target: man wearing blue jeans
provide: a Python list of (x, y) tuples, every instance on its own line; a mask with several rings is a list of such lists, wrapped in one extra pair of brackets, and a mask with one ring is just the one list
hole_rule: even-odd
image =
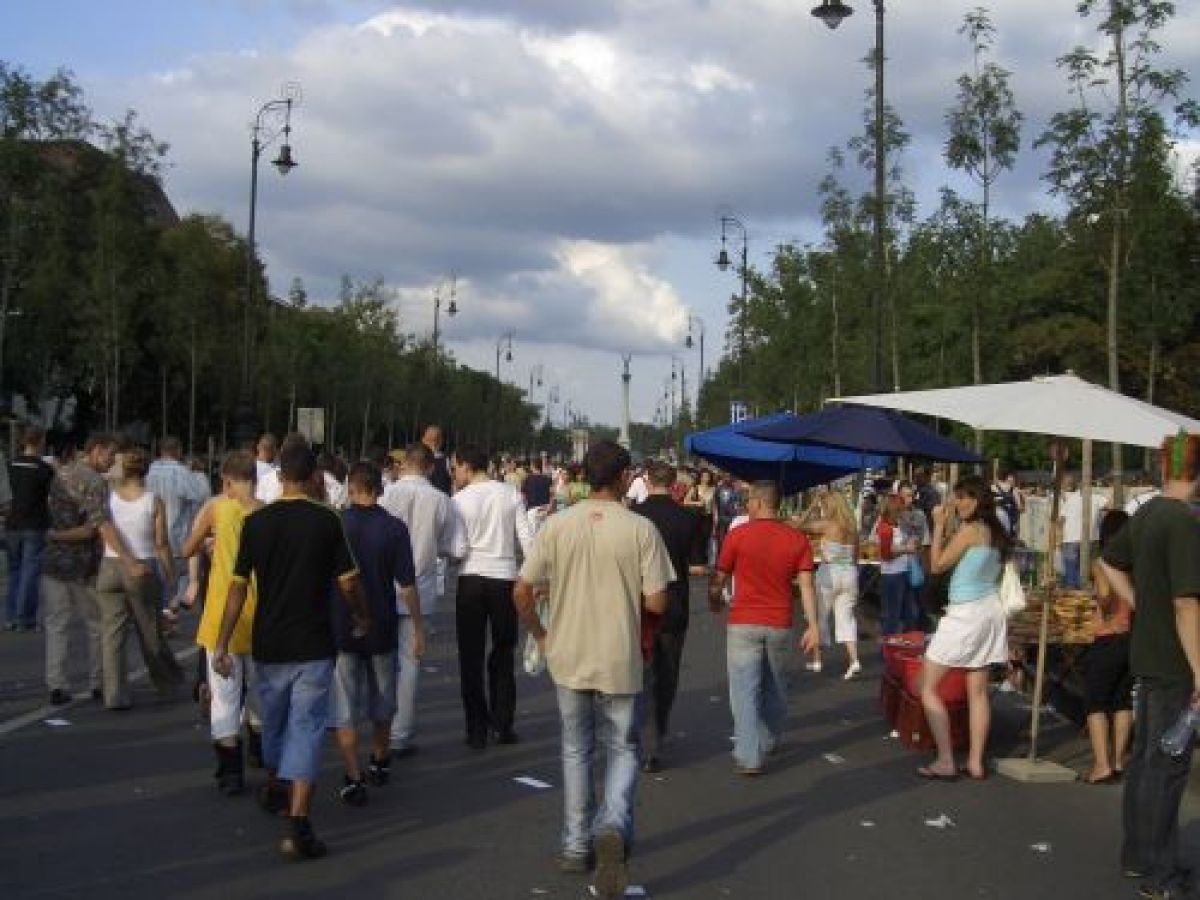
[[(602, 898), (622, 897), (628, 880), (626, 861), (632, 847), (634, 794), (639, 766), (637, 704), (642, 687), (641, 618), (644, 611), (661, 615), (668, 605), (667, 586), (676, 577), (665, 544), (651, 521), (625, 509), (622, 501), (629, 486), (630, 454), (614, 442), (603, 441), (590, 448), (583, 463), (592, 495), (547, 520), (527, 555), (514, 590), (514, 604), (527, 630), (539, 643), (556, 686), (561, 720), (564, 785), (564, 826), (560, 870), (583, 874), (595, 863), (595, 892)], [(606, 750), (606, 772), (602, 805), (595, 809), (592, 760), (598, 743)], [(547, 622), (543, 623), (536, 612), (535, 588), (549, 582)]]
[(1130, 668), (1137, 681), (1136, 733), (1130, 759), (1125, 767), (1121, 867), (1125, 876), (1142, 880), (1138, 895), (1151, 900), (1177, 900), (1200, 897), (1200, 891), (1179, 859), (1178, 822), (1180, 806), (1191, 770), (1192, 740), (1177, 757), (1161, 750), (1160, 739), (1188, 709), (1200, 710), (1200, 521), (1189, 506), (1200, 489), (1200, 435), (1181, 434), (1162, 446), (1163, 495), (1145, 503), (1106, 546), (1102, 560), (1113, 589), (1130, 603), (1137, 602), (1131, 636)]
[[(252, 513), (245, 520), (212, 667), (221, 677), (228, 677), (234, 665), (227, 649), (247, 596), (247, 581), (256, 578), (257, 598), (253, 621), (252, 652), (263, 723), (263, 757), (269, 780), (259, 797), (267, 812), (289, 814), (289, 828), (280, 844), (280, 852), (289, 859), (310, 859), (324, 855), (326, 847), (314, 834), (308, 815), (328, 720), (330, 691), (336, 653), (331, 598), (334, 581), (351, 610), (351, 635), (359, 639), (367, 634), (370, 619), (358, 590), (356, 565), (339, 518), (330, 508), (309, 499), (308, 488), (320, 477), (312, 450), (301, 439), (288, 439), (281, 453), (280, 478), (283, 492), (279, 500)], [(283, 783), (290, 783), (290, 797)]]
[(6, 524), (6, 535), (8, 558), (7, 621), (8, 630), (34, 631), (38, 620), (38, 583), (49, 524), (48, 496), (55, 471), (40, 458), (44, 448), (44, 431), (36, 426), (29, 426), (23, 433), (23, 452), (8, 463), (7, 474), (12, 496)]
[(786, 666), (794, 619), (793, 583), (799, 582), (800, 596), (807, 625), (799, 646), (810, 653), (819, 641), (811, 545), (803, 534), (778, 520), (779, 490), (773, 482), (754, 482), (746, 504), (751, 521), (730, 532), (721, 550), (709, 590), (710, 609), (719, 615), (724, 610), (724, 584), (732, 576), (734, 580), (734, 595), (728, 618), (727, 649), (730, 700), (734, 724), (734, 770), (744, 776), (757, 776), (763, 773), (764, 757), (778, 747), (787, 713)]

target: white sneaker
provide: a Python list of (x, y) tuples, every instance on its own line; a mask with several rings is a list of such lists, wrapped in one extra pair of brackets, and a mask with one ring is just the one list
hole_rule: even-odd
[(816, 673), (820, 673), (823, 667), (821, 662), (810, 662), (806, 664), (806, 670)]
[(862, 667), (858, 661), (849, 666), (843, 677), (847, 681), (851, 680), (861, 673)]

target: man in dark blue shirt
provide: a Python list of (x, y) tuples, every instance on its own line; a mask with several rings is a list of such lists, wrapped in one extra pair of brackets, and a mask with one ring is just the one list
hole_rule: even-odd
[[(337, 655), (331, 699), (330, 724), (336, 728), (337, 740), (346, 768), (341, 800), (359, 807), (367, 802), (366, 779), (376, 787), (386, 783), (390, 774), (389, 742), (391, 723), (397, 708), (397, 667), (398, 637), (397, 584), (414, 626), (414, 654), (419, 660), (425, 647), (410, 536), (405, 524), (376, 503), (383, 490), (381, 470), (371, 462), (359, 462), (350, 469), (347, 482), (351, 506), (342, 515), (348, 542), (358, 565), (361, 590), (369, 611), (370, 627), (365, 635), (355, 637), (351, 618), (345, 605), (334, 600), (332, 606)], [(373, 745), (364, 780), (357, 753), (357, 726), (365, 712), (373, 727)]]

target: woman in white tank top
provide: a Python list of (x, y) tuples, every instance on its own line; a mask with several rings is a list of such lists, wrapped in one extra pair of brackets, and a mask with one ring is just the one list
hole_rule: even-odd
[(131, 626), (136, 632), (150, 679), (159, 693), (166, 693), (184, 680), (184, 674), (164, 636), (159, 612), (165, 584), (173, 584), (173, 561), (168, 540), (164, 505), (161, 499), (146, 490), (144, 481), (148, 466), (148, 455), (138, 447), (122, 455), (122, 481), (109, 494), (109, 511), (114, 527), (130, 556), (144, 564), (144, 574), (132, 575), (121, 563), (115, 547), (106, 545), (97, 581), (97, 597), (101, 619), (101, 645), (105, 705), (110, 709), (128, 709), (131, 705), (127, 663), (126, 642)]

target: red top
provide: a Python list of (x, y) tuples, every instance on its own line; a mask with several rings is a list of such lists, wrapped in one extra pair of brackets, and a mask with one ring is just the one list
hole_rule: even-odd
[(807, 538), (800, 532), (776, 520), (758, 518), (730, 531), (722, 547), (716, 568), (734, 577), (734, 599), (729, 615), (729, 624), (790, 628), (793, 623), (793, 583), (800, 572), (814, 570), (812, 547)]

